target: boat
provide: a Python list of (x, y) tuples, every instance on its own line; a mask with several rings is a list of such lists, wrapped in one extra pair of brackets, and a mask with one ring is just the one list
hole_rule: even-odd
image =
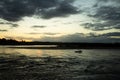
[(82, 51), (80, 50), (76, 51), (74, 52), (76, 53), (82, 53)]

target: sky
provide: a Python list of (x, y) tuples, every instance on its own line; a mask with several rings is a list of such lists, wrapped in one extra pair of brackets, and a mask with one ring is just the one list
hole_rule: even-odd
[(18, 40), (33, 41), (40, 41), (47, 42), (45, 41), (54, 42), (95, 42), (104, 43), (109, 42), (111, 43), (120, 42), (120, 0), (0, 0), (0, 38), (14, 39)]

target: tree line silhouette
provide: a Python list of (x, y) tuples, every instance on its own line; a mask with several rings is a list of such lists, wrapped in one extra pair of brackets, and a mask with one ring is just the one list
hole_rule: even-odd
[(7, 39), (4, 38), (0, 39), (0, 44), (14, 44), (18, 43), (18, 41), (11, 39)]
[(76, 49), (80, 48), (83, 49), (81, 48), (86, 49), (84, 48), (89, 49), (90, 47), (90, 49), (94, 48), (93, 49), (97, 48), (101, 48), (99, 49), (104, 48), (112, 48), (116, 49), (120, 48), (120, 43), (83, 43), (69, 42), (44, 42), (34, 41), (30, 42), (22, 41), (18, 41), (14, 39), (9, 39), (3, 38), (1, 39), (0, 40), (0, 45), (56, 45), (58, 46), (53, 48), (58, 49)]
[(14, 39), (9, 39), (4, 38), (0, 39), (0, 45), (12, 45), (19, 44), (24, 42), (26, 41), (18, 41)]

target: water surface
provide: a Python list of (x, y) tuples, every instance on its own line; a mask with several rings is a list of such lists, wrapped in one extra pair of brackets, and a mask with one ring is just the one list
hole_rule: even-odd
[[(7, 48), (11, 46), (1, 46), (0, 49), (0, 72), (1, 70), (0, 76), (0, 80), (42, 80), (84, 80), (102, 80), (100, 79), (107, 80), (118, 80), (120, 79), (119, 74), (120, 76), (120, 68), (119, 70), (120, 64), (120, 50), (116, 49), (81, 49), (82, 53), (76, 53), (74, 52), (80, 49), (56, 49), (58, 50), (52, 49), (27, 49)], [(40, 46), (29, 46), (25, 45), (27, 46), (15, 46), (18, 47), (42, 47)], [(50, 45), (48, 46), (44, 46), (47, 47), (51, 47)], [(9, 73), (10, 71), (11, 73), (11, 74)]]

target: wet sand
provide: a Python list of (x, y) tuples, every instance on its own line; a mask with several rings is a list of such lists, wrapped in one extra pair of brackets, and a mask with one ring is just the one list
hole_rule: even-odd
[(22, 55), (14, 54), (13, 55), (1, 53), (0, 56), (0, 80), (120, 80), (120, 60), (119, 58), (115, 58), (108, 60), (86, 60), (75, 58), (55, 58), (50, 56), (46, 57), (30, 57)]

